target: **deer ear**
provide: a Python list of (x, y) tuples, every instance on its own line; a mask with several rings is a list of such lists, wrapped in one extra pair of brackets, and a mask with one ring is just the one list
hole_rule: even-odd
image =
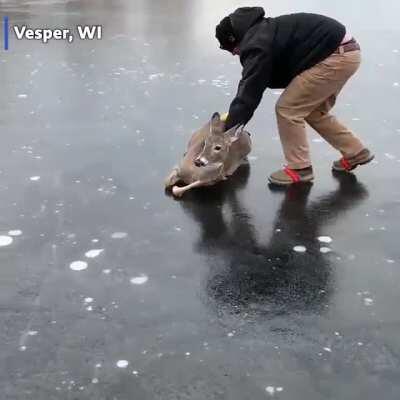
[(240, 136), (231, 136), (230, 141), (231, 143), (235, 143), (238, 139), (239, 141)]
[(210, 125), (210, 133), (215, 134), (219, 134), (223, 133), (224, 127), (224, 123), (222, 122), (220, 114), (217, 112), (216, 112), (212, 115)]
[(240, 137), (240, 136), (243, 131), (244, 127), (243, 123), (242, 125), (236, 125), (226, 132), (226, 134), (230, 136), (230, 140), (232, 144), (233, 143), (237, 141)]
[(234, 125), (236, 126), (231, 127), (229, 130), (225, 131), (225, 135), (230, 136), (234, 136), (237, 129), (239, 125)]
[(211, 119), (211, 123), (212, 125), (216, 125), (220, 123), (221, 121), (221, 117), (219, 113), (217, 112), (216, 112), (212, 115)]

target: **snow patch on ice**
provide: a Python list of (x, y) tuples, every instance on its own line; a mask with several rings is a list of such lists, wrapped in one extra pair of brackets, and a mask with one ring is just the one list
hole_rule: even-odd
[(274, 396), (275, 392), (281, 392), (283, 391), (283, 387), (277, 387), (271, 386), (267, 386), (265, 389), (268, 394), (272, 396)]
[(105, 249), (92, 249), (85, 253), (85, 256), (88, 258), (94, 258), (100, 255), (104, 250)]
[(149, 80), (155, 80), (155, 79), (164, 77), (165, 74), (163, 73), (156, 73), (154, 74), (150, 74), (148, 77)]
[(386, 155), (384, 156), (391, 160), (395, 160), (396, 158), (395, 156), (389, 153), (385, 153), (384, 155)]
[(117, 367), (120, 368), (127, 368), (129, 364), (129, 361), (125, 360), (118, 360), (116, 364)]
[(19, 236), (23, 233), (22, 232), (21, 230), (10, 230), (8, 233), (8, 235), (13, 236)]
[(1, 235), (0, 238), (0, 247), (8, 246), (9, 245), (13, 242), (13, 238), (9, 236), (7, 236)]
[(111, 236), (111, 238), (116, 239), (120, 239), (125, 238), (129, 235), (127, 233), (123, 232), (114, 232)]
[(370, 306), (373, 305), (374, 301), (372, 298), (364, 298), (364, 303), (366, 306)]
[(131, 278), (130, 282), (133, 284), (137, 285), (141, 285), (146, 283), (147, 282), (149, 278), (145, 275), (140, 275), (142, 276), (139, 276)]
[(87, 304), (91, 303), (95, 300), (93, 298), (89, 297), (88, 297), (84, 299), (84, 302)]
[(87, 269), (88, 265), (87, 262), (81, 261), (75, 261), (70, 264), (70, 269), (74, 271), (81, 271)]
[(332, 238), (328, 236), (321, 236), (317, 238), (319, 239), (318, 240), (322, 243), (330, 243), (332, 242)]
[(298, 246), (294, 246), (293, 249), (296, 252), (303, 253), (307, 251), (305, 250), (307, 250), (305, 246), (299, 245)]

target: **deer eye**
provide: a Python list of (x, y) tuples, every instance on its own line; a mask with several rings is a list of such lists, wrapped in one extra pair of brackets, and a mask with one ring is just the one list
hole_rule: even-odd
[(220, 145), (216, 145), (214, 148), (214, 150), (219, 151), (221, 150), (221, 146)]

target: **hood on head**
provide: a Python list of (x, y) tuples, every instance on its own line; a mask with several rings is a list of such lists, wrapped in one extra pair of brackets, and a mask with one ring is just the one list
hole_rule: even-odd
[(248, 30), (256, 23), (265, 16), (265, 10), (261, 7), (243, 7), (236, 9), (233, 13), (229, 15), (230, 19), (233, 29), (235, 38), (237, 42), (240, 42), (243, 38)]

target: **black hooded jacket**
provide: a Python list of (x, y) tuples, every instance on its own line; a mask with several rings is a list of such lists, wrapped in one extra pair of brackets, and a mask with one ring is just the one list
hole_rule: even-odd
[(275, 18), (264, 18), (264, 10), (260, 7), (244, 7), (236, 10), (230, 17), (235, 37), (240, 43), (240, 61), (243, 67), (242, 78), (239, 84), (237, 94), (230, 106), (228, 118), (226, 122), (226, 129), (241, 123), (248, 123), (261, 100), (266, 88), (285, 88), (295, 76), (315, 65), (333, 53), (340, 44), (346, 33), (346, 29), (342, 24), (331, 18), (315, 14), (301, 13), (286, 15)]

